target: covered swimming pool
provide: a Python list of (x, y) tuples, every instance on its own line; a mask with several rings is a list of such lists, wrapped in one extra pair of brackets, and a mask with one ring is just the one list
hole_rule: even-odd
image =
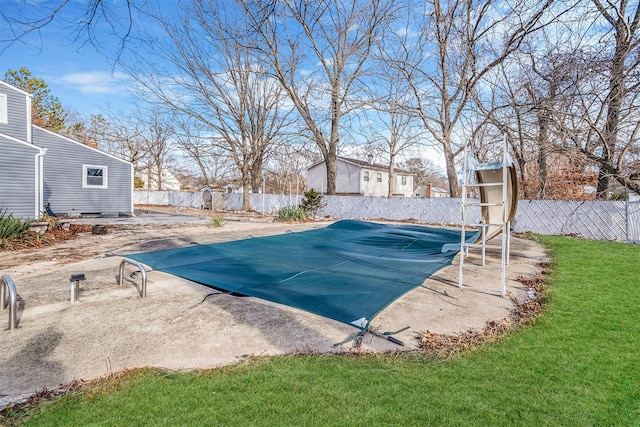
[[(461, 236), (459, 231), (408, 224), (388, 224), (351, 220), (342, 220), (321, 229), (212, 244), (125, 255), (159, 271), (166, 272), (215, 289), (263, 299), (301, 309), (365, 329), (372, 318), (400, 296), (420, 285), (432, 274), (451, 263), (458, 251)], [(475, 240), (476, 235), (467, 235), (469, 241)]]

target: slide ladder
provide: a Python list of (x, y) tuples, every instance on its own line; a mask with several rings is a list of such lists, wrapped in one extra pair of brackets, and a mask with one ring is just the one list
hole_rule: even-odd
[[(492, 163), (480, 164), (468, 151), (470, 145), (466, 145), (464, 150), (465, 160), (463, 171), (462, 200), (462, 225), (459, 272), (459, 287), (472, 289), (504, 297), (506, 293), (506, 267), (509, 263), (510, 237), (510, 226), (515, 216), (518, 194), (516, 170), (508, 153), (508, 146), (506, 135), (503, 142), (503, 152), (501, 161)], [(481, 253), (481, 267), (490, 268), (497, 268), (486, 266), (486, 248), (496, 248), (500, 250), (501, 257), (499, 266), (500, 274), (500, 290), (480, 289), (464, 285), (464, 267), (479, 267), (465, 262), (465, 257), (469, 256), (470, 249), (479, 249)], [(466, 231), (480, 229), (480, 234), (475, 242), (466, 242)], [(480, 209), (481, 219), (479, 223), (469, 221), (470, 214), (469, 209)], [(469, 197), (470, 193), (474, 188), (479, 195), (479, 199)], [(493, 239), (500, 235), (499, 243), (494, 243)]]

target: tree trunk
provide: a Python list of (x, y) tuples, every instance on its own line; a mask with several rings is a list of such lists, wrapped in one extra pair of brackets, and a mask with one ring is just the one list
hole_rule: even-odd
[(248, 167), (246, 165), (242, 169), (242, 177), (241, 177), (243, 192), (243, 202), (242, 211), (246, 212), (250, 211), (250, 180)]
[(391, 149), (392, 153), (390, 155), (389, 171), (388, 184), (388, 197), (392, 197), (394, 189), (395, 176), (394, 171), (395, 159), (395, 155)]
[(540, 146), (538, 153), (538, 163), (539, 167), (538, 178), (538, 188), (537, 195), (538, 199), (542, 200), (546, 198), (546, 191), (548, 175), (547, 159), (546, 146)]
[(261, 192), (262, 182), (262, 178), (261, 173), (259, 174), (251, 174), (251, 183), (250, 185), (252, 192), (257, 193)]
[(262, 153), (257, 153), (256, 157), (252, 162), (250, 171), (251, 187), (253, 192), (260, 192), (262, 184), (262, 168), (263, 170), (262, 163), (263, 163), (262, 158)]
[(547, 160), (548, 132), (548, 112), (546, 108), (544, 108), (538, 112), (538, 124), (539, 128), (538, 141), (538, 163), (539, 167), (538, 176), (538, 188), (537, 195), (538, 199), (545, 199), (548, 175)]
[(526, 161), (521, 155), (516, 156), (516, 161), (518, 164), (520, 179), (522, 183), (520, 187), (522, 192), (522, 196), (525, 200), (530, 198), (528, 187), (526, 184), (528, 180), (528, 174), (526, 168)]
[[(625, 65), (625, 59), (629, 56), (630, 41), (633, 35), (629, 33), (630, 28), (624, 17), (618, 17), (615, 23), (616, 37), (615, 35), (616, 45), (614, 55), (611, 65), (611, 70), (609, 80), (609, 92), (605, 102), (607, 105), (607, 115), (604, 132), (602, 163), (612, 165), (615, 161), (618, 130), (622, 102), (624, 95)], [(597, 190), (597, 198), (601, 200), (608, 200), (611, 180), (610, 175), (601, 167), (599, 172)]]
[(450, 197), (460, 197), (460, 192), (458, 182), (458, 178), (456, 173), (455, 162), (455, 158), (451, 148), (450, 142), (448, 138), (442, 143), (446, 166), (446, 170), (449, 186)]
[(331, 195), (335, 195), (336, 193), (337, 159), (337, 156), (332, 156), (328, 155), (325, 159), (327, 182), (326, 194)]

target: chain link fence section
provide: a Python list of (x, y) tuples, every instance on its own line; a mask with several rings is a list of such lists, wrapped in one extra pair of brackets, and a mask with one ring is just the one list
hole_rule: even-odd
[[(202, 192), (174, 191), (158, 191), (136, 190), (133, 197), (134, 205), (149, 205), (172, 206), (176, 206), (194, 208), (201, 208), (203, 203)], [(213, 209), (225, 209), (225, 195), (217, 192), (212, 192), (212, 205)], [(242, 195), (240, 193), (240, 204)]]
[(626, 230), (627, 223), (626, 214), (626, 203), (621, 201), (573, 201), (551, 200), (521, 200), (518, 204), (518, 208), (512, 229), (517, 232), (529, 232), (553, 235), (573, 235), (586, 238), (600, 240), (627, 241)]
[[(299, 205), (303, 197), (299, 195), (267, 194), (259, 193), (251, 193), (249, 196), (249, 202), (251, 210), (266, 214), (274, 214), (281, 208), (295, 206)], [(224, 193), (224, 209), (230, 211), (241, 211), (243, 203), (243, 193)]]
[[(516, 232), (529, 232), (548, 235), (571, 235), (592, 239), (640, 243), (640, 198), (628, 202), (618, 201), (569, 201), (547, 200), (521, 200), (511, 229)], [(412, 220), (435, 225), (461, 225), (461, 199), (449, 198), (396, 198), (353, 196), (332, 196), (324, 195), (324, 208), (318, 212), (318, 216), (345, 219), (367, 219)], [(181, 206), (196, 208), (200, 207), (201, 193), (158, 191), (135, 191), (134, 196), (134, 204), (149, 204)], [(267, 214), (273, 214), (282, 207), (295, 206), (301, 202), (303, 195), (282, 195), (254, 193), (250, 195), (250, 209)], [(214, 209), (222, 209), (230, 211), (242, 211), (242, 193), (214, 193)], [(480, 209), (468, 210), (468, 219), (470, 223), (480, 223)]]
[[(429, 224), (442, 225), (461, 225), (461, 200), (448, 198), (411, 198), (397, 197), (393, 198), (379, 197), (349, 196), (324, 196), (325, 207), (318, 213), (322, 216), (330, 216), (336, 218), (364, 219), (414, 220)], [(480, 222), (480, 210), (471, 213), (470, 222)]]

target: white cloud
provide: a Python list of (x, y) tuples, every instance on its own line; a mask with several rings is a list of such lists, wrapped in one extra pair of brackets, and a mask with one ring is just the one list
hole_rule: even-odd
[(63, 74), (59, 79), (61, 83), (67, 86), (79, 91), (84, 94), (114, 94), (121, 93), (126, 91), (126, 86), (127, 76), (121, 73), (112, 73), (104, 71), (89, 71), (87, 72), (78, 72)]

